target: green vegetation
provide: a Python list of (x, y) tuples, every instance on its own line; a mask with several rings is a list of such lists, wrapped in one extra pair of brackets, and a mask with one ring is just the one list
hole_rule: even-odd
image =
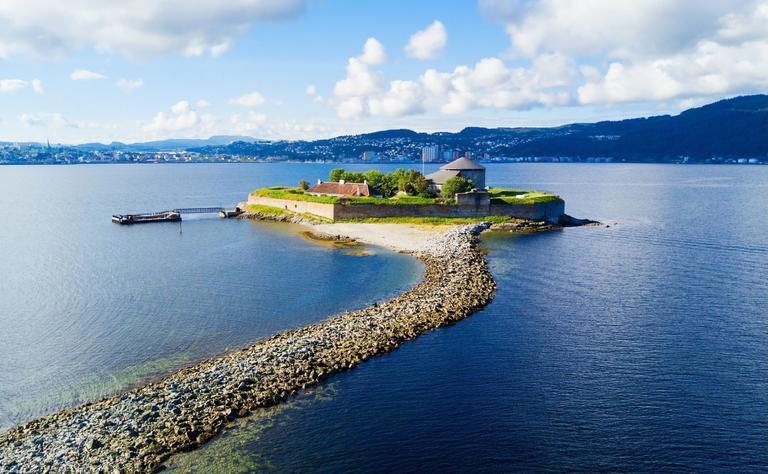
[(304, 191), (305, 191), (310, 188), (308, 181), (304, 180), (300, 180), (299, 185), (300, 188)]
[(245, 211), (264, 215), (289, 218), (295, 216), (299, 216), (309, 221), (320, 223), (332, 223), (333, 221), (328, 218), (309, 213), (296, 213), (280, 208), (270, 206), (253, 204), (248, 204)]
[(447, 199), (431, 197), (412, 196), (400, 194), (389, 198), (363, 197), (355, 197), (343, 199), (340, 203), (354, 205), (363, 204), (386, 205), (392, 205), (413, 204), (418, 205), (441, 204), (454, 205), (454, 199)]
[[(454, 205), (453, 197), (436, 197), (425, 193), (413, 194), (396, 194), (401, 191), (399, 185), (394, 188), (394, 194), (384, 198), (372, 197), (351, 197), (317, 196), (306, 193), (302, 187), (272, 187), (259, 189), (253, 192), (254, 195), (269, 198), (332, 204), (360, 205), (364, 204), (387, 205), (400, 205), (404, 204), (427, 205), (435, 204)], [(550, 202), (560, 200), (559, 196), (549, 193), (537, 191), (495, 188), (491, 188), (489, 192), (492, 200), (498, 203), (519, 204), (533, 204)], [(412, 173), (399, 169), (394, 172), (386, 175), (379, 172), (369, 175), (383, 186), (389, 180), (391, 185), (396, 180), (405, 187), (414, 191), (423, 176), (416, 171)], [(453, 190), (444, 191), (452, 196), (457, 192), (462, 192), (469, 180), (461, 178), (452, 178), (443, 186), (454, 186)]]
[(473, 183), (469, 180), (460, 176), (457, 176), (450, 178), (442, 185), (441, 190), (441, 196), (448, 198), (453, 198), (457, 193), (461, 193), (469, 191), (474, 187)]
[(386, 217), (355, 219), (341, 219), (336, 222), (363, 223), (392, 223), (405, 224), (428, 225), (453, 225), (472, 224), (484, 222), (490, 222), (496, 224), (519, 221), (519, 219), (508, 216), (486, 216), (477, 218), (451, 217)]
[(292, 187), (280, 186), (278, 187), (261, 188), (253, 192), (254, 195), (271, 198), (313, 202), (331, 204), (339, 203), (340, 198), (332, 196), (318, 196), (307, 194), (300, 187)]
[(525, 190), (504, 189), (500, 188), (491, 188), (489, 191), (492, 202), (494, 201), (512, 204), (532, 204), (543, 203), (561, 200), (559, 196), (549, 193), (537, 191)]
[(364, 173), (354, 172), (349, 172), (341, 168), (334, 168), (329, 174), (329, 180), (333, 182), (342, 181), (360, 183), (366, 180), (370, 187), (383, 197), (388, 198), (395, 196), (400, 191), (412, 196), (418, 196), (427, 198), (434, 197), (429, 191), (429, 185), (425, 177), (419, 171), (412, 169), (406, 170), (399, 168), (392, 173), (386, 174), (376, 170), (370, 170)]

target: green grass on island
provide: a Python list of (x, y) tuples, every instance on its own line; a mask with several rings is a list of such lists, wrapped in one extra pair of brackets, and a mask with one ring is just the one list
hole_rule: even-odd
[[(388, 205), (401, 205), (405, 204), (416, 205), (431, 205), (435, 204), (454, 205), (454, 200), (441, 197), (432, 197), (414, 196), (401, 194), (390, 198), (370, 197), (351, 197), (319, 196), (308, 194), (299, 187), (280, 186), (259, 189), (253, 192), (254, 195), (269, 198), (332, 204), (358, 205), (363, 204)], [(489, 189), (491, 199), (510, 204), (533, 204), (550, 202), (560, 200), (559, 196), (549, 193), (539, 191), (496, 188)]]
[(297, 216), (301, 217), (309, 221), (317, 223), (332, 223), (332, 220), (324, 217), (309, 213), (296, 213), (283, 209), (271, 206), (252, 204), (246, 204), (246, 211), (251, 213), (269, 216), (291, 218), (289, 217)]
[(489, 192), (492, 200), (502, 201), (509, 204), (534, 204), (551, 202), (561, 200), (561, 198), (554, 194), (539, 191), (527, 190), (521, 190), (498, 188), (490, 188)]
[(305, 193), (300, 187), (281, 186), (277, 186), (275, 187), (271, 187), (258, 189), (252, 193), (254, 195), (269, 198), (322, 203), (331, 204), (339, 203), (340, 198), (332, 196), (317, 196)]
[(353, 219), (342, 219), (335, 221), (338, 223), (383, 223), (402, 224), (425, 225), (432, 225), (436, 226), (445, 225), (453, 225), (476, 224), (484, 222), (489, 222), (495, 224), (523, 221), (525, 220), (507, 216), (485, 216), (476, 218), (462, 217), (381, 217)]

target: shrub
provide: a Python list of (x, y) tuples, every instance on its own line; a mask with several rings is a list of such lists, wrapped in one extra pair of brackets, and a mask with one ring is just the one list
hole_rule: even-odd
[(384, 179), (385, 174), (377, 170), (370, 170), (366, 172), (365, 171), (364, 176), (365, 180), (367, 180), (368, 184), (378, 190)]
[(333, 182), (337, 182), (343, 179), (345, 172), (346, 171), (342, 168), (335, 168), (330, 171), (329, 176), (329, 181)]
[(305, 191), (310, 188), (308, 181), (304, 180), (300, 180), (299, 185), (300, 188)]
[(469, 191), (474, 187), (471, 181), (467, 179), (460, 176), (456, 176), (448, 179), (441, 187), (441, 192), (442, 196), (449, 198), (453, 198), (455, 194)]
[(365, 179), (364, 173), (356, 172), (344, 172), (341, 178), (342, 179), (347, 182), (356, 183), (362, 183)]
[(381, 182), (378, 186), (379, 193), (385, 198), (390, 198), (396, 195), (398, 191), (398, 178), (394, 173), (390, 173), (383, 176)]
[(425, 195), (428, 188), (428, 183), (425, 177), (421, 173), (416, 170), (412, 169), (405, 171), (401, 169), (397, 169), (394, 174), (397, 176), (398, 188), (399, 190), (404, 192), (409, 195)]

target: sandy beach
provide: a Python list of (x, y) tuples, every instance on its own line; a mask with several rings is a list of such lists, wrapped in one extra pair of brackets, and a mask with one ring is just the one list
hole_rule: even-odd
[(337, 235), (353, 239), (362, 243), (381, 246), (400, 252), (416, 253), (425, 251), (432, 240), (454, 226), (434, 226), (407, 224), (385, 223), (335, 223), (333, 224), (323, 224), (307, 225), (313, 232), (324, 235)]

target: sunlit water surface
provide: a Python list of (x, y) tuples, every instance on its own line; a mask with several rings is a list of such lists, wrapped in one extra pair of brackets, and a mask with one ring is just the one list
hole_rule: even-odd
[[(488, 184), (548, 190), (565, 197), (569, 214), (610, 222), (609, 228), (580, 228), (529, 236), (487, 235), (483, 239), (498, 286), (496, 298), (485, 310), (456, 325), (427, 334), (299, 396), (287, 404), (259, 412), (196, 452), (174, 458), (170, 464), (179, 471), (215, 472), (280, 471), (421, 471), (478, 472), (575, 470), (594, 471), (765, 471), (768, 465), (768, 167), (634, 165), (514, 164), (488, 166)], [(111, 212), (184, 206), (232, 204), (254, 187), (322, 178), (333, 165), (231, 165), (143, 166), (0, 168), (0, 264), (4, 275), (0, 294), (0, 357), (6, 364), (0, 374), (0, 420), (7, 425), (81, 397), (86, 398), (286, 328), (300, 325), (405, 289), (418, 280), (421, 266), (410, 258), (377, 249), (375, 257), (359, 257), (305, 242), (286, 226), (209, 219), (184, 222), (182, 235), (174, 225), (119, 227), (105, 219)]]

